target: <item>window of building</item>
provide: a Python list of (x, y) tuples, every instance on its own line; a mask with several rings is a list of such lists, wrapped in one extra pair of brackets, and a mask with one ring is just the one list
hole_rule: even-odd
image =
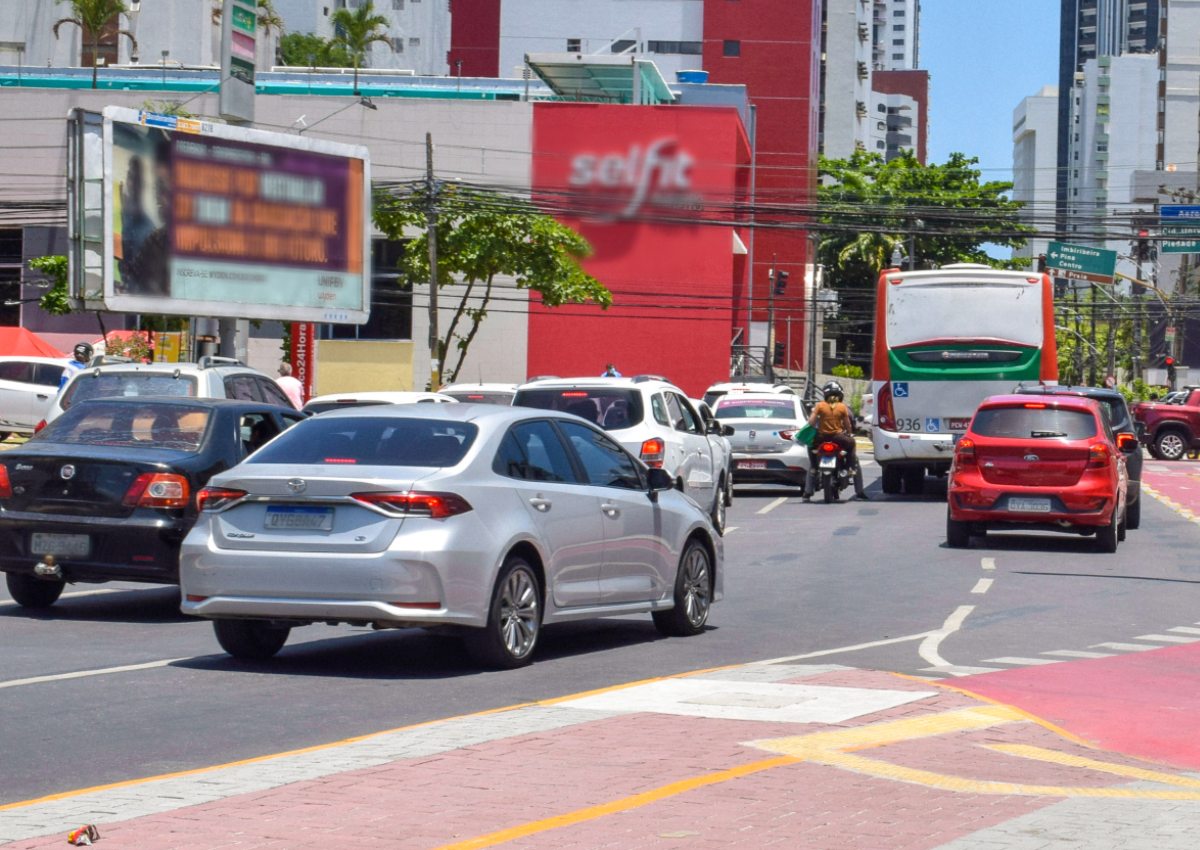
[(391, 49), (396, 53), (404, 53), (404, 39), (399, 37), (394, 37), (390, 39)]
[(740, 40), (723, 40), (723, 56), (728, 57), (740, 57)]
[(906, 40), (902, 38), (892, 40), (893, 46), (902, 46), (906, 44)]
[(566, 52), (580, 53), (582, 46), (581, 38), (568, 38), (566, 44)]
[(886, 143), (881, 140), (877, 140), (876, 145), (877, 149), (886, 149)]
[(702, 42), (672, 41), (647, 41), (647, 52), (662, 54), (697, 55), (702, 55)]
[(892, 60), (903, 60), (905, 57), (903, 53), (892, 53)]
[(614, 41), (611, 45), (611, 52), (618, 54), (632, 49), (636, 47), (637, 41), (630, 39), (621, 39)]
[(906, 24), (894, 24), (892, 28), (894, 32), (902, 32), (906, 30)]
[(410, 48), (415, 47), (420, 47), (421, 41), (419, 37), (408, 38), (408, 45)]
[(393, 10), (404, 10), (405, 6), (405, 0), (392, 0), (392, 6)]

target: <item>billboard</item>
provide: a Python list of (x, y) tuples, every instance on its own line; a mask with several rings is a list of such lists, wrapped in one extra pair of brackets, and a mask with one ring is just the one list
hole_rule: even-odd
[(71, 188), (71, 227), (73, 296), (86, 307), (122, 312), (363, 324), (369, 316), (370, 259), (369, 164), (367, 148), (108, 106), (100, 123), (72, 115)]

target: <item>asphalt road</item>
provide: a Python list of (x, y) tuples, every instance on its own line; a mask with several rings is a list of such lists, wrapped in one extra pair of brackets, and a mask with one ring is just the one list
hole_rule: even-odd
[(483, 672), (466, 658), (457, 641), (418, 631), (386, 631), (320, 626), (296, 630), (285, 649), (269, 664), (238, 663), (220, 652), (208, 623), (180, 617), (174, 589), (119, 585), (74, 587), (47, 614), (31, 615), (0, 594), (0, 754), (0, 804), (133, 778), (180, 771), (314, 745), (428, 720), (689, 670), (780, 657), (805, 656), (827, 662), (935, 677), (1042, 663), (1073, 653), (1120, 652), (1099, 647), (1195, 622), (1200, 581), (1195, 526), (1148, 498), (1142, 525), (1113, 556), (1094, 552), (1089, 539), (1041, 534), (995, 535), (968, 551), (944, 548), (944, 491), (921, 498), (883, 497), (871, 482), (872, 501), (806, 505), (791, 488), (739, 487), (726, 538), (726, 598), (714, 608), (707, 633), (687, 640), (659, 638), (648, 616), (548, 627), (534, 665), (510, 672)]

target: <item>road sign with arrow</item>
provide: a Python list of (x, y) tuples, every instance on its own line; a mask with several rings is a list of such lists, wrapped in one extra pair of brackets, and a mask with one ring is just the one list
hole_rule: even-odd
[(1081, 280), (1101, 284), (1113, 284), (1117, 257), (1117, 251), (1051, 241), (1048, 246), (1046, 254), (1046, 271), (1053, 276), (1070, 280)]

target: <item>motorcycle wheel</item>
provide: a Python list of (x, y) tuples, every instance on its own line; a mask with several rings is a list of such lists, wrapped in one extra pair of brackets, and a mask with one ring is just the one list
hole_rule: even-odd
[(823, 478), (823, 497), (826, 504), (837, 500), (837, 483), (835, 477), (831, 475), (825, 475)]

